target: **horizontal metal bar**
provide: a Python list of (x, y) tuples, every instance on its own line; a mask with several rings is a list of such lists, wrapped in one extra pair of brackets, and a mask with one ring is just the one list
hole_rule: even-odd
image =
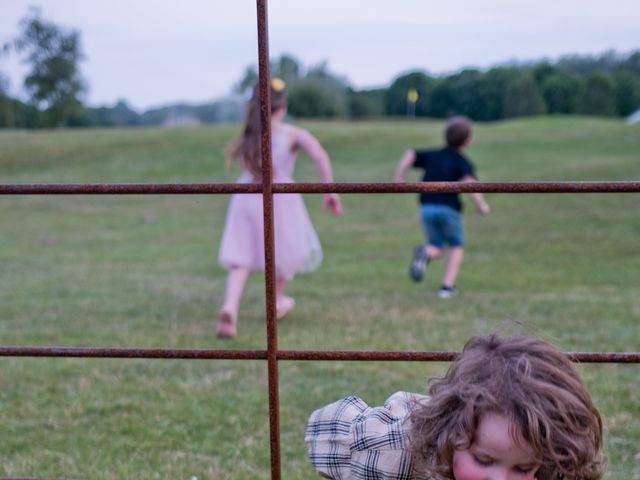
[[(340, 360), (347, 361), (402, 361), (449, 362), (455, 360), (460, 353), (447, 351), (333, 351), (291, 350), (281, 350), (278, 354), (278, 360), (306, 360), (321, 361), (325, 360), (332, 361)], [(567, 352), (567, 356), (574, 362), (585, 363), (640, 363), (640, 352)]]
[(273, 189), (274, 193), (400, 193), (533, 193), (625, 193), (640, 192), (640, 181), (621, 181), (617, 182), (605, 181), (591, 181), (587, 182), (563, 181), (561, 182), (431, 182), (397, 183), (306, 183), (274, 184)]
[[(54, 480), (50, 478), (40, 477), (0, 477), (0, 480)], [(73, 480), (73, 479), (65, 477), (56, 477), (55, 480)]]
[(65, 357), (88, 358), (127, 358), (150, 359), (218, 359), (249, 360), (267, 360), (266, 350), (235, 350), (231, 349), (219, 350), (197, 349), (157, 349), (129, 348), (59, 347), (47, 346), (43, 347), (29, 346), (19, 346), (17, 347), (0, 347), (0, 356), (31, 357)]
[[(53, 347), (20, 346), (16, 347), (0, 347), (0, 357), (64, 357), (87, 358), (126, 358), (149, 359), (193, 359), (267, 360), (267, 350), (221, 349), (156, 349), (122, 348), (64, 347)], [(283, 361), (439, 361), (446, 362), (454, 360), (460, 352), (440, 351), (355, 351), (317, 350), (278, 350), (277, 359)], [(640, 363), (640, 352), (566, 352), (572, 361), (583, 363)]]
[[(448, 351), (344, 351), (280, 350), (278, 354), (278, 360), (287, 360), (338, 361), (405, 361), (446, 362), (455, 360), (460, 353)], [(572, 361), (584, 363), (640, 363), (640, 352), (566, 352)]]
[[(486, 193), (629, 193), (640, 192), (640, 181), (568, 181), (550, 182), (425, 182), (403, 183), (273, 183), (273, 193), (306, 193), (310, 194), (329, 193), (363, 193), (367, 194), (382, 193), (471, 193), (479, 192)], [(189, 183), (185, 184), (0, 184), (0, 195), (114, 195), (131, 194), (135, 195), (168, 194), (184, 195), (250, 193), (262, 193), (262, 185), (257, 183), (248, 184), (228, 183)]]
[(65, 477), (55, 477), (55, 479), (54, 479), (50, 477), (49, 478), (45, 477), (0, 477), (0, 480), (74, 480), (73, 478)]
[(309, 361), (450, 361), (455, 359), (459, 353), (455, 352), (431, 351), (422, 352), (414, 351), (349, 351), (297, 350), (282, 350), (278, 352), (278, 360)]
[(255, 184), (221, 183), (215, 184), (205, 183), (191, 184), (132, 184), (0, 184), (0, 195), (33, 195), (37, 194), (54, 195), (120, 195), (125, 194), (142, 195), (165, 194), (221, 194), (244, 193), (262, 193), (262, 184)]

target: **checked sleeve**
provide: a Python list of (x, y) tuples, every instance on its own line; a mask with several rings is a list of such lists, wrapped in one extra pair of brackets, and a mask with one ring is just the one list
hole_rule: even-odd
[(407, 416), (413, 403), (425, 396), (404, 392), (396, 392), (385, 403), (383, 407), (370, 407), (359, 397), (351, 396), (335, 402), (313, 412), (309, 419), (305, 437), (309, 456), (317, 471), (322, 477), (337, 480), (428, 480), (427, 476), (416, 471), (407, 448)]

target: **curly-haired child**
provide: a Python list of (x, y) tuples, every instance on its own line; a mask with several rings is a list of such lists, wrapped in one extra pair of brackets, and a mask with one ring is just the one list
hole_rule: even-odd
[(380, 407), (371, 408), (358, 397), (351, 396), (315, 411), (310, 417), (305, 438), (311, 460), (322, 477), (334, 479), (361, 479), (550, 480), (594, 480), (602, 478), (604, 470), (601, 417), (578, 373), (566, 355), (547, 342), (526, 336), (516, 336), (505, 339), (495, 335), (472, 338), (444, 376), (432, 380), (427, 396), (398, 391)]

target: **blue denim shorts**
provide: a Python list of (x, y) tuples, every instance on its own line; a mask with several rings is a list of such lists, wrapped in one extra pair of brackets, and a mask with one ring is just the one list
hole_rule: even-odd
[(441, 249), (448, 245), (451, 247), (462, 247), (464, 244), (464, 232), (462, 218), (462, 214), (455, 209), (445, 205), (435, 204), (422, 204), (421, 213), (423, 225), (428, 244)]

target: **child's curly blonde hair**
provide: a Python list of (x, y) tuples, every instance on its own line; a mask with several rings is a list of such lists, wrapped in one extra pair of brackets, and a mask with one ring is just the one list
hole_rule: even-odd
[(516, 336), (504, 339), (494, 335), (472, 338), (444, 376), (432, 380), (429, 390), (430, 398), (423, 403), (416, 404), (410, 416), (410, 442), (413, 458), (437, 478), (453, 479), (453, 455), (455, 451), (467, 449), (473, 444), (477, 428), (483, 415), (494, 413), (506, 417), (518, 431), (511, 432), (514, 438), (522, 438), (530, 445), (540, 466), (536, 476), (537, 480), (599, 480), (604, 472), (601, 417), (579, 375), (566, 354), (542, 340), (524, 336)]

